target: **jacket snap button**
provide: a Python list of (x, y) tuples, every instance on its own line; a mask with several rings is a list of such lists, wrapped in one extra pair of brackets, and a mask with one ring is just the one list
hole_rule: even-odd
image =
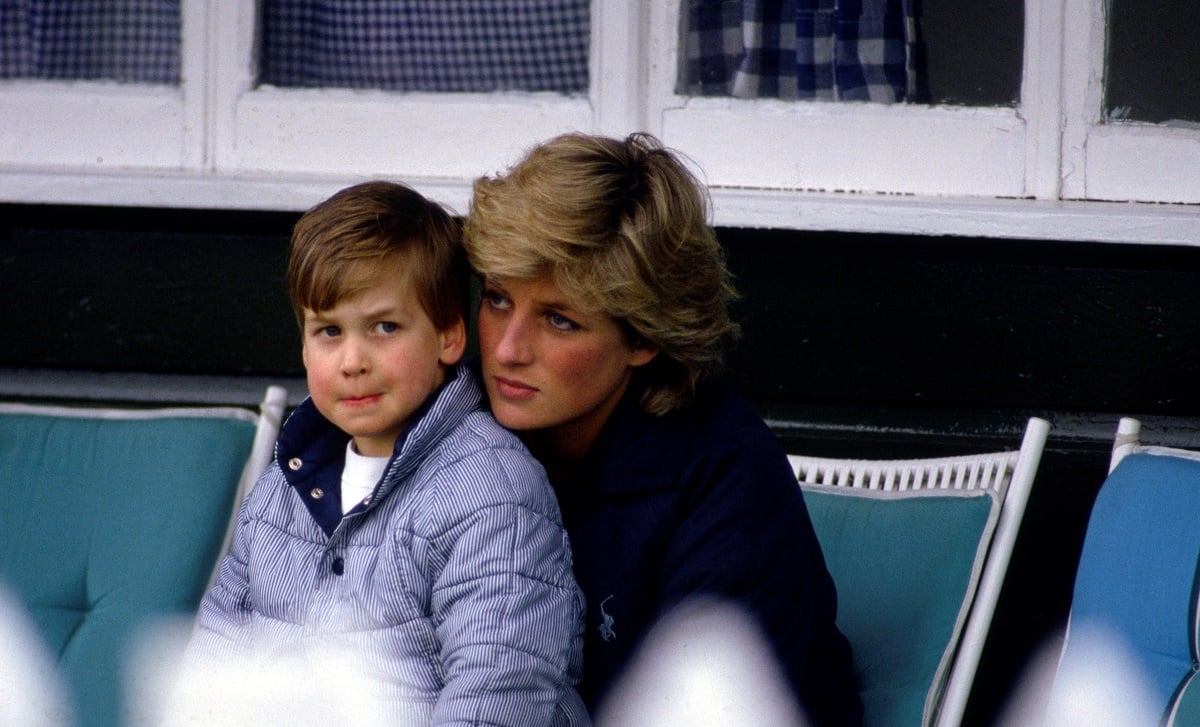
[(295, 457), (288, 460), (288, 464), (289, 468), (293, 471), (297, 471), (301, 468), (303, 464), (300, 458)]
[(324, 491), (320, 488), (313, 488), (310, 492), (310, 496), (314, 499), (318, 500), (324, 497)]

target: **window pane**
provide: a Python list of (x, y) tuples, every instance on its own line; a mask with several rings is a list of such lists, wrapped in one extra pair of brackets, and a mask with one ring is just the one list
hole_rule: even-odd
[(121, 2), (98, 0), (0, 0), (0, 79), (107, 80), (152, 84), (178, 84), (180, 72), (180, 0), (128, 0)]
[(678, 92), (688, 95), (791, 98), (803, 99), (893, 101), (980, 106), (1013, 106), (1019, 102), (1023, 49), (1023, 0), (999, 0), (983, 3), (963, 3), (952, 0), (684, 0)]
[(356, 87), (406, 91), (479, 92), (510, 90), (586, 93), (588, 86), (589, 0), (432, 0), (384, 1), (264, 0), (260, 83), (294, 87)]
[(1160, 123), (1172, 121), (1200, 122), (1200, 45), (1195, 34), (1200, 27), (1200, 4), (1193, 0), (1162, 0), (1152, 3), (1129, 0), (1112, 0), (1109, 11), (1105, 88), (1105, 113), (1108, 118)]
[(994, 0), (987, 2), (960, 2), (956, 0), (925, 0), (919, 3), (918, 26), (919, 71), (925, 92), (924, 100), (934, 104), (991, 107), (1017, 106), (1020, 99), (1024, 45), (1024, 0)]

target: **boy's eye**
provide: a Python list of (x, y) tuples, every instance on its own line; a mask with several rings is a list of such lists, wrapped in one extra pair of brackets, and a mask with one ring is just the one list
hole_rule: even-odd
[(493, 289), (485, 289), (482, 293), (481, 299), (483, 303), (492, 308), (503, 310), (509, 308), (510, 304), (507, 298), (501, 293)]
[(336, 326), (326, 326), (317, 330), (316, 334), (321, 337), (331, 338), (340, 335), (340, 328)]
[(399, 325), (393, 322), (387, 321), (376, 323), (376, 328), (380, 333), (389, 334), (399, 330)]

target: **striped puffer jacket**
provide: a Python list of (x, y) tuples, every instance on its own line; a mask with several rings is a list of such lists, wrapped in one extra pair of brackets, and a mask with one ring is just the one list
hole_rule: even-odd
[(338, 689), (328, 676), (334, 655), (347, 656), (362, 678), (353, 682), (353, 700), (385, 724), (577, 725), (590, 722), (574, 687), (581, 670), (583, 599), (574, 579), (569, 545), (552, 489), (542, 469), (516, 437), (481, 410), (482, 395), (473, 377), (460, 368), (397, 443), (394, 455), (372, 495), (343, 516), (338, 494), (347, 438), (306, 400), (283, 426), (274, 461), (241, 508), (231, 548), (202, 604), (187, 655), (189, 667), (218, 666), (225, 674), (231, 657), (287, 657), (300, 665), (299, 684), (319, 705), (332, 706)]

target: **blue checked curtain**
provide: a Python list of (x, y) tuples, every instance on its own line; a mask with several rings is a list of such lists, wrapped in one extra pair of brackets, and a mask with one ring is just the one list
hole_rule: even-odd
[(589, 0), (264, 0), (259, 83), (290, 87), (340, 87), (373, 88), (404, 91), (481, 92), (510, 90), (584, 93), (588, 90)]
[(180, 72), (180, 0), (0, 0), (0, 79), (107, 80), (152, 84), (178, 84)]
[(682, 6), (684, 34), (678, 91), (684, 95), (883, 102), (889, 103), (913, 99), (917, 86), (914, 58), (915, 33), (914, 0), (685, 0)]

